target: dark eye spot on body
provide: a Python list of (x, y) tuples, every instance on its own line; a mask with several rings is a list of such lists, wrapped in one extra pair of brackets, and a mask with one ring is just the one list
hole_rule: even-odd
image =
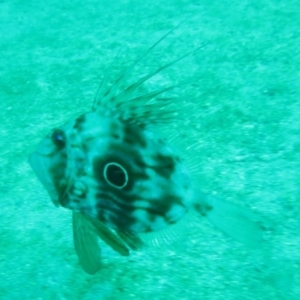
[(134, 183), (134, 177), (132, 174), (132, 169), (128, 163), (118, 157), (114, 156), (110, 156), (108, 157), (96, 157), (93, 161), (93, 168), (94, 174), (96, 178), (99, 183), (99, 188), (108, 188), (113, 189), (114, 193), (121, 193), (122, 197), (127, 197), (124, 193), (132, 190)]
[(114, 162), (110, 162), (110, 163), (105, 164), (103, 174), (105, 179), (107, 183), (116, 188), (122, 189), (123, 188), (127, 185), (128, 181), (128, 175), (126, 170), (123, 166), (119, 164)]

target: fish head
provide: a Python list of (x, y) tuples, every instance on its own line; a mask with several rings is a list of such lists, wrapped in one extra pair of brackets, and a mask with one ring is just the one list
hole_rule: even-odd
[(102, 222), (112, 229), (138, 233), (158, 230), (178, 221), (187, 211), (191, 202), (191, 191), (189, 178), (179, 159), (167, 145), (143, 125), (113, 116), (103, 116), (96, 112), (89, 112), (59, 128), (52, 130), (41, 142), (29, 158), (29, 162), (35, 173), (46, 189), (54, 203), (86, 215)]
[(69, 154), (68, 147), (70, 139), (68, 135), (73, 124), (67, 124), (59, 128), (52, 129), (39, 143), (34, 151), (29, 156), (28, 161), (35, 174), (47, 191), (54, 204), (58, 206), (60, 204), (60, 200), (67, 194), (67, 191), (70, 186), (71, 175), (68, 169)]

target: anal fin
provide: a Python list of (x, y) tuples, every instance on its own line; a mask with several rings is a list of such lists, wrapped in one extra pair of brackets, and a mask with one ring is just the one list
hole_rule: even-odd
[(138, 250), (145, 246), (144, 242), (141, 240), (139, 236), (129, 232), (117, 231), (118, 236), (133, 250)]
[(100, 238), (114, 250), (123, 256), (129, 256), (130, 252), (126, 245), (120, 237), (101, 222), (97, 220), (90, 218), (86, 217), (93, 225), (98, 236)]

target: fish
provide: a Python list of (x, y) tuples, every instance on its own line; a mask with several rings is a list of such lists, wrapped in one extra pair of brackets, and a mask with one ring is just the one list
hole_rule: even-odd
[[(172, 124), (180, 122), (180, 111), (172, 98), (163, 97), (164, 93), (171, 91), (179, 86), (164, 86), (154, 90), (138, 93), (139, 89), (156, 75), (189, 56), (194, 55), (202, 46), (128, 83), (128, 78), (137, 64), (150, 54), (152, 50), (176, 28), (168, 32), (149, 48), (147, 52), (131, 64), (113, 82), (109, 82), (106, 75), (103, 80), (95, 97), (91, 111), (84, 113), (60, 126), (53, 129), (45, 136), (29, 156), (28, 161), (35, 174), (49, 195), (54, 205), (71, 210), (74, 246), (81, 266), (87, 274), (96, 274), (101, 268), (101, 252), (100, 239), (122, 256), (128, 256), (133, 251), (142, 249), (146, 243), (144, 238), (147, 234), (163, 232), (183, 221), (191, 210), (197, 214), (197, 221), (206, 218), (227, 235), (249, 246), (256, 247), (261, 244), (266, 227), (261, 217), (249, 209), (211, 195), (204, 194), (185, 164), (183, 155), (188, 155), (188, 149), (179, 155), (176, 151), (176, 146), (172, 146), (172, 140), (180, 140), (180, 130), (173, 130), (172, 135), (160, 137), (159, 132), (162, 127), (169, 128)], [(194, 163), (194, 168), (201, 168), (201, 163)]]

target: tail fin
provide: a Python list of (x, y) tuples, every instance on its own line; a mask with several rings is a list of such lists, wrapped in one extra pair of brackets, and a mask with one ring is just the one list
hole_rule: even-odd
[(263, 234), (270, 226), (267, 222), (253, 212), (236, 204), (229, 202), (210, 196), (201, 195), (201, 201), (196, 203), (195, 208), (200, 214), (206, 217), (210, 222), (216, 226), (227, 235), (228, 235), (252, 248), (256, 248), (262, 245), (263, 239)]

